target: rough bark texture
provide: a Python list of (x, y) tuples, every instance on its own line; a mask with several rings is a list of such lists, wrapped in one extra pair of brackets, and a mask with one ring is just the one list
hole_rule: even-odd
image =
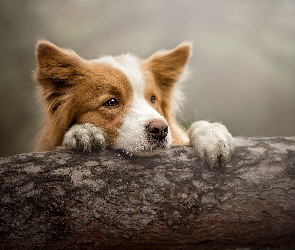
[(0, 249), (223, 249), (252, 246), (258, 247), (285, 247), (289, 249), (295, 248), (295, 137), (288, 138), (255, 138), (239, 139), (231, 162), (226, 166), (218, 166), (212, 169), (205, 164), (195, 155), (191, 147), (176, 147), (149, 158), (118, 156), (118, 152), (108, 150), (94, 153), (87, 153), (67, 151), (58, 151), (22, 154), (0, 159)]

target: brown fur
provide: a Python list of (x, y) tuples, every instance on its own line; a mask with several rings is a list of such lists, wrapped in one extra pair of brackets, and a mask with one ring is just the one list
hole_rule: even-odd
[[(103, 128), (108, 135), (110, 145), (113, 145), (117, 136), (117, 130), (122, 124), (125, 114), (131, 105), (132, 99), (132, 89), (126, 76), (118, 70), (106, 65), (93, 60), (86, 60), (80, 57), (73, 51), (60, 48), (47, 41), (43, 40), (37, 43), (36, 50), (36, 57), (38, 65), (35, 71), (34, 78), (39, 87), (39, 97), (43, 103), (44, 113), (42, 130), (38, 136), (35, 151), (53, 150), (57, 146), (61, 145), (65, 133), (74, 123), (91, 123), (96, 126)], [(181, 145), (189, 143), (186, 133), (179, 126), (176, 121), (172, 103), (173, 93), (175, 86), (178, 81), (189, 58), (190, 54), (190, 45), (183, 44), (170, 51), (164, 51), (158, 52), (146, 59), (141, 61), (141, 67), (144, 73), (145, 80), (147, 85), (145, 95), (148, 101), (153, 94), (157, 97), (154, 107), (160, 114), (164, 116), (168, 123), (172, 132), (173, 141), (173, 145)], [(119, 99), (120, 103), (119, 107), (113, 108), (107, 107), (103, 104), (114, 96)]]
[(190, 46), (187, 44), (181, 44), (174, 49), (169, 51), (161, 51), (157, 52), (143, 62), (147, 70), (149, 76), (148, 83), (154, 83), (152, 90), (156, 89), (161, 93), (160, 98), (160, 102), (156, 108), (159, 113), (164, 116), (168, 123), (171, 131), (173, 140), (172, 145), (189, 145), (189, 140), (185, 132), (178, 124), (176, 120), (176, 116), (175, 111), (173, 106), (173, 102), (172, 98), (174, 98), (173, 93), (178, 81), (181, 76), (190, 56)]

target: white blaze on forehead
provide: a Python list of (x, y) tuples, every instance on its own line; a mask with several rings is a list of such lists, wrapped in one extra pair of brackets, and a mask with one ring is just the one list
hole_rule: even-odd
[[(115, 57), (108, 56), (98, 59), (99, 62), (105, 63), (119, 70), (125, 74), (129, 80), (133, 90), (133, 103), (130, 109), (127, 113), (124, 119), (123, 124), (118, 130), (119, 134), (117, 140), (115, 144), (115, 148), (119, 148), (131, 152), (137, 152), (145, 150), (149, 150), (150, 146), (146, 135), (146, 127), (152, 119), (161, 119), (165, 120), (155, 109), (150, 106), (145, 98), (145, 80), (142, 72), (139, 65), (139, 59), (135, 56), (130, 54), (126, 54), (119, 57), (113, 58)], [(167, 136), (166, 141), (167, 147), (169, 147), (171, 143), (171, 136), (170, 131)]]
[(134, 55), (130, 54), (126, 54), (119, 57), (115, 58), (111, 56), (106, 56), (99, 59), (97, 60), (100, 62), (105, 63), (113, 67), (118, 69), (124, 73), (128, 78), (133, 88), (134, 92), (140, 94), (144, 95), (144, 87), (145, 87), (143, 74), (140, 68), (138, 62), (138, 58)]

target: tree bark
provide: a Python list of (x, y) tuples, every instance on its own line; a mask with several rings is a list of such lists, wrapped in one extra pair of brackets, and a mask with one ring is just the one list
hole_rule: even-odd
[(288, 249), (295, 249), (295, 137), (287, 138), (237, 138), (237, 146), (230, 163), (225, 166), (218, 166), (212, 169), (201, 161), (190, 147), (174, 147), (152, 157), (128, 157), (111, 150), (89, 153), (66, 151), (58, 151), (22, 154), (0, 159), (0, 249), (224, 249), (242, 247), (284, 247)]

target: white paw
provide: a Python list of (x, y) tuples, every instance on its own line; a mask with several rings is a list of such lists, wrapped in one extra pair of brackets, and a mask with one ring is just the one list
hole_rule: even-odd
[(100, 149), (104, 149), (108, 146), (107, 140), (107, 136), (105, 132), (100, 128), (93, 125), (89, 123), (86, 123), (82, 124), (76, 124), (71, 127), (66, 133), (63, 140), (62, 145), (63, 146), (67, 149), (74, 149), (86, 151), (91, 151), (91, 149), (96, 148)]
[(215, 165), (220, 163), (225, 164), (230, 160), (232, 153), (234, 149), (234, 139), (225, 126), (219, 123), (210, 123), (206, 121), (199, 121), (192, 124), (189, 130), (189, 135), (191, 143), (195, 150), (200, 156), (204, 161), (208, 162), (211, 167)]

